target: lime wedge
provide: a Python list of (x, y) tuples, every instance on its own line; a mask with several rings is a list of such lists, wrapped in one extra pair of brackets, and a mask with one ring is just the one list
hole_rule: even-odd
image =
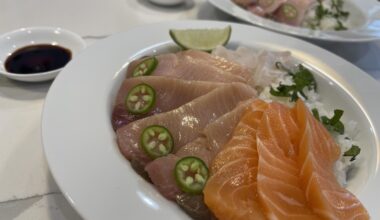
[(186, 29), (182, 30), (176, 29), (170, 29), (170, 35), (174, 42), (178, 45), (184, 49), (194, 49), (206, 51), (211, 51), (219, 45), (223, 45), (227, 44), (230, 38), (231, 34), (231, 25), (221, 29)]

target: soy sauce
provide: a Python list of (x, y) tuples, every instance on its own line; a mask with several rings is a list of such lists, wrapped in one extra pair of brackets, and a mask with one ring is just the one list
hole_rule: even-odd
[(17, 50), (10, 56), (6, 59), (5, 64), (5, 68), (8, 72), (22, 74), (31, 74), (45, 72), (58, 69), (63, 67), (71, 60), (72, 56), (71, 51), (63, 47), (54, 45), (46, 44), (41, 44), (37, 45), (33, 45), (24, 47)]

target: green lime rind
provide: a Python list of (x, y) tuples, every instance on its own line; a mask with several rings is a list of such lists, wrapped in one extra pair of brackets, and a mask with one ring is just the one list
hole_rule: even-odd
[(193, 49), (205, 51), (209, 52), (215, 48), (220, 45), (226, 45), (230, 39), (232, 30), (231, 25), (221, 29), (181, 29), (183, 30), (175, 29), (170, 29), (169, 33), (174, 42), (179, 46), (184, 49)]

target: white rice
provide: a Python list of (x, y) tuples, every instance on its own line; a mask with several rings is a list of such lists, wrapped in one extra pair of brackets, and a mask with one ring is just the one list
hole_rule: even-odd
[[(337, 27), (337, 22), (335, 18), (329, 17), (324, 17), (320, 22), (320, 26), (315, 28), (322, 30), (335, 30), (336, 25)], [(309, 9), (306, 14), (302, 26), (307, 27), (309, 27), (309, 22), (311, 22), (315, 19), (316, 9), (317, 3)], [(342, 19), (341, 21), (343, 25), (344, 26), (349, 29), (352, 28), (352, 23), (351, 25), (350, 19), (345, 19), (347, 20)], [(322, 3), (323, 7), (328, 9), (331, 10), (332, 8), (332, 1), (330, 0), (328, 1), (323, 1)]]
[[(248, 48), (240, 47), (236, 50), (229, 50), (223, 47), (217, 47), (212, 53), (214, 54), (236, 62), (246, 67), (252, 71), (253, 77), (255, 82), (254, 86), (258, 89), (259, 94), (259, 98), (268, 102), (277, 101), (282, 103), (290, 107), (294, 106), (294, 102), (290, 102), (288, 97), (275, 97), (270, 94), (270, 87), (276, 88), (280, 83), (284, 85), (292, 85), (293, 83), (292, 78), (283, 71), (279, 71), (275, 66), (275, 63), (279, 61), (283, 63), (287, 68), (294, 66), (299, 62), (292, 58), (290, 52), (286, 52), (256, 51)], [(347, 186), (347, 173), (350, 167), (355, 161), (351, 162), (349, 157), (343, 157), (343, 153), (350, 149), (353, 144), (357, 144), (354, 140), (355, 136), (353, 135), (357, 133), (356, 128), (357, 123), (354, 121), (345, 122), (345, 133), (341, 135), (336, 133), (332, 135), (341, 149), (341, 157), (336, 163), (334, 170), (338, 181), (343, 186)], [(316, 108), (321, 116), (326, 116), (330, 118), (334, 115), (333, 109), (326, 109), (318, 93), (314, 91), (310, 91), (306, 89), (303, 91), (308, 98), (306, 101), (302, 96), (299, 96), (305, 103), (310, 110)]]

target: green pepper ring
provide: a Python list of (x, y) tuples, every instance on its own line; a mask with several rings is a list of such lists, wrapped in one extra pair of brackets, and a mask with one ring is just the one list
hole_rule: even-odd
[[(207, 166), (204, 161), (197, 157), (192, 156), (188, 156), (181, 159), (176, 163), (174, 171), (174, 174), (176, 182), (180, 189), (184, 192), (192, 194), (198, 194), (202, 193), (204, 187), (207, 181), (209, 173)], [(187, 163), (190, 162), (197, 162), (200, 164), (200, 168), (203, 175), (203, 179), (204, 179), (203, 183), (198, 183), (190, 185), (186, 183), (186, 179), (184, 180), (185, 175), (181, 169), (181, 167), (180, 169), (181, 164)]]
[[(158, 63), (158, 61), (156, 57), (154, 56), (152, 57), (150, 57), (146, 58), (139, 63), (134, 69), (132, 73), (132, 77), (136, 77), (143, 76), (151, 75), (151, 74), (155, 69)], [(142, 70), (144, 64), (145, 66), (146, 64), (145, 69), (146, 70)]]
[[(132, 88), (128, 93), (125, 99), (125, 106), (128, 112), (132, 113), (133, 114), (145, 114), (149, 112), (151, 110), (155, 103), (156, 99), (156, 93), (154, 89), (150, 86), (149, 85), (144, 83), (140, 83)], [(141, 109), (133, 109), (128, 103), (131, 97), (131, 96), (135, 95), (135, 93), (139, 91), (143, 87), (144, 87), (152, 98), (148, 105), (144, 107)]]
[[(155, 159), (160, 157), (165, 156), (172, 152), (174, 145), (173, 138), (169, 130), (166, 128), (162, 126), (158, 125), (153, 125), (146, 127), (142, 132), (140, 138), (140, 145), (142, 149), (150, 158)], [(164, 134), (162, 133), (163, 131), (166, 136), (167, 134), (167, 140), (168, 146), (164, 146), (166, 147), (165, 152), (161, 152), (161, 154), (158, 154), (153, 151), (149, 149), (148, 144), (149, 144), (147, 139), (149, 136), (150, 131), (158, 132), (162, 132), (159, 134)]]

